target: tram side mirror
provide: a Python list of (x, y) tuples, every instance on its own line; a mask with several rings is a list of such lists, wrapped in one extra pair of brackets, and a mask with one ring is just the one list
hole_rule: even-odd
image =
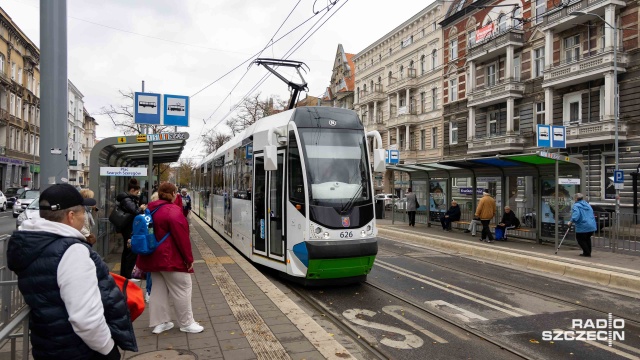
[(267, 171), (273, 171), (277, 170), (277, 147), (274, 145), (267, 145), (264, 149), (264, 169)]
[(384, 172), (386, 168), (385, 159), (385, 150), (383, 149), (373, 149), (374, 160), (373, 163), (374, 172)]

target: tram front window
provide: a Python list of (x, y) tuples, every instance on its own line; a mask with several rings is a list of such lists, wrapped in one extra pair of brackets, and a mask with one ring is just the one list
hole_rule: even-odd
[(366, 204), (370, 202), (370, 186), (365, 137), (362, 130), (328, 129), (324, 128), (310, 129), (299, 129), (306, 154), (306, 165), (310, 188), (310, 199), (312, 205), (327, 206), (357, 206)]

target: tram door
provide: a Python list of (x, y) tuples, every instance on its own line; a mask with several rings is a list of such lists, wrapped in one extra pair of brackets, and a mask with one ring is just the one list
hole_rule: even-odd
[(255, 216), (254, 229), (254, 253), (261, 254), (279, 260), (284, 260), (284, 236), (283, 232), (285, 219), (283, 210), (284, 192), (284, 150), (277, 153), (278, 170), (274, 171), (264, 172), (264, 159), (263, 154), (255, 155), (254, 164), (255, 168), (254, 177), (254, 187), (253, 198)]

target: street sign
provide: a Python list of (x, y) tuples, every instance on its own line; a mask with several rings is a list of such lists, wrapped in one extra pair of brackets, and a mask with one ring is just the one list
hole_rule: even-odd
[(551, 147), (556, 148), (565, 148), (566, 146), (566, 130), (565, 126), (552, 126), (552, 136)]
[(559, 178), (558, 180), (558, 184), (563, 185), (580, 185), (581, 181), (580, 178)]
[(189, 127), (189, 97), (187, 96), (164, 94), (164, 110), (163, 114), (164, 119), (163, 124), (170, 126), (180, 126)]
[(551, 147), (551, 142), (550, 137), (551, 129), (550, 125), (538, 124), (537, 127), (537, 146), (540, 147)]
[(77, 160), (69, 160), (69, 166), (77, 166)]
[(138, 124), (150, 124), (157, 125), (161, 124), (161, 113), (160, 109), (161, 103), (161, 94), (151, 93), (135, 92), (134, 99), (134, 122)]
[(147, 176), (147, 167), (100, 167), (100, 176), (124, 176), (128, 177), (135, 176)]
[(614, 188), (617, 190), (623, 190), (624, 188), (624, 184), (622, 183), (614, 183)]
[(387, 153), (387, 163), (390, 164), (398, 164), (400, 155), (398, 150), (388, 150)]
[(619, 183), (624, 183), (624, 174), (623, 170), (615, 170), (614, 173), (614, 183), (618, 184)]
[(145, 134), (138, 134), (136, 138), (137, 142), (146, 142), (147, 140), (147, 135)]
[(126, 137), (118, 137), (117, 141), (119, 142), (117, 143), (126, 143), (127, 141)]

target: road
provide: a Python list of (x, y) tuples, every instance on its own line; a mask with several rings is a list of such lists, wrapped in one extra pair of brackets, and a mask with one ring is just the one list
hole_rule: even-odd
[[(348, 329), (339, 336), (366, 343), (378, 351), (377, 358), (406, 359), (498, 358), (557, 359), (564, 358), (587, 359), (640, 359), (640, 302), (638, 297), (615, 293), (524, 271), (448, 254), (421, 246), (407, 244), (398, 239), (379, 238), (379, 253), (373, 269), (365, 284), (338, 287), (306, 288), (282, 282), (293, 294), (316, 304), (316, 312), (330, 314), (332, 319)], [(614, 340), (611, 347), (605, 341), (570, 341), (573, 331), (604, 331), (601, 336), (607, 337), (609, 312), (613, 322), (623, 326), (613, 330), (613, 336), (624, 336), (624, 341)], [(365, 350), (357, 357), (369, 359), (377, 356), (366, 356)], [(555, 339), (549, 340), (542, 338), (545, 331)], [(592, 329), (589, 321), (604, 326)], [(581, 336), (590, 336), (599, 334), (586, 332)], [(579, 321), (585, 326), (577, 327)]]
[(12, 209), (8, 209), (4, 212), (0, 212), (0, 235), (7, 234), (11, 235), (16, 228), (16, 220), (12, 215)]

